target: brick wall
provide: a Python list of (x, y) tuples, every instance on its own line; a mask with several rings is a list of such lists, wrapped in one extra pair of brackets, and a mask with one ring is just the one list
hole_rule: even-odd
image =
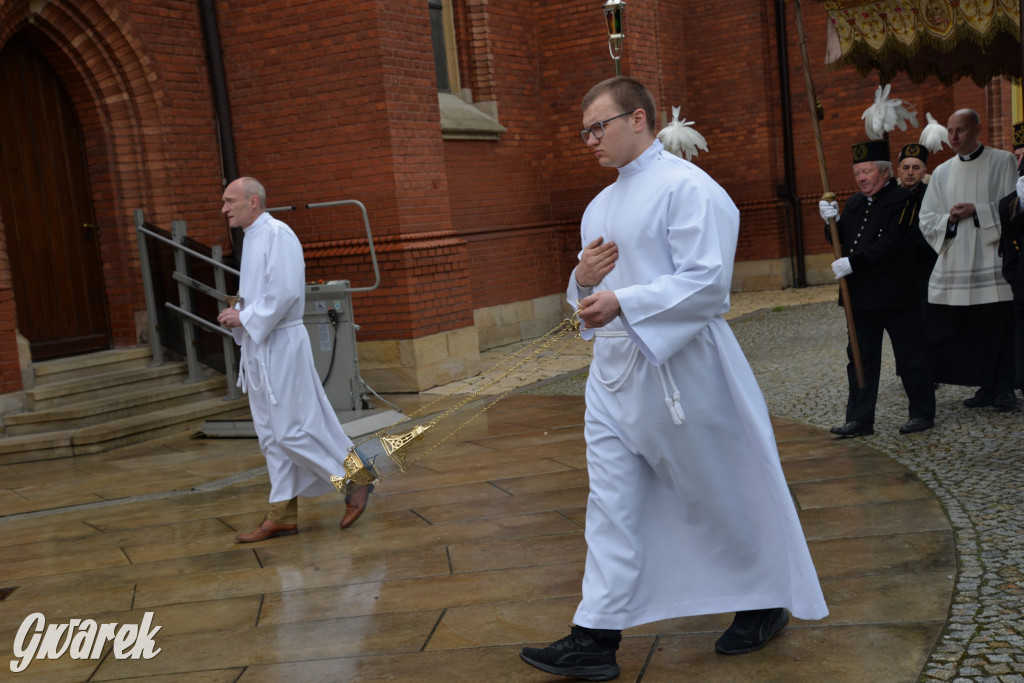
[[(51, 2), (38, 5), (39, 14), (32, 14), (28, 2), (7, 3), (0, 8), (0, 44), (20, 30), (48, 60), (75, 104), (85, 143), (90, 186), (99, 234), (109, 318), (115, 346), (136, 343), (135, 312), (143, 307), (132, 212), (136, 207), (145, 209), (149, 220), (164, 221), (184, 215), (200, 188), (216, 199), (220, 177), (216, 149), (204, 135), (213, 131), (195, 3), (184, 0), (155, 3), (131, 3), (85, 0), (78, 2)], [(0, 327), (16, 318), (6, 302), (0, 305)], [(0, 348), (13, 348), (13, 335), (0, 328)], [(21, 382), (0, 381), (0, 393), (17, 388)], [(6, 364), (0, 377), (10, 377)]]
[[(449, 230), (408, 236), (375, 236), (374, 241), (381, 278), (381, 287), (370, 293), (353, 293), (353, 316), (362, 329), (356, 337), (361, 341), (409, 339), (472, 325), (469, 278), (462, 265), (466, 260), (466, 243)], [(352, 287), (371, 286), (374, 280), (368, 248), (363, 240), (333, 240), (328, 242), (306, 243), (307, 280), (349, 279)], [(350, 264), (361, 263), (361, 268), (353, 269)]]
[[(460, 78), (476, 102), (493, 103), (506, 132), (496, 141), (442, 140), (426, 2), (383, 0), (216, 0), (239, 171), (266, 183), (270, 206), (296, 206), (277, 216), (291, 224), (307, 246), (308, 279), (350, 279), (356, 287), (374, 282), (361, 217), (350, 207), (306, 209), (306, 203), (353, 198), (366, 205), (378, 248), (381, 288), (353, 297), (360, 341), (411, 339), (472, 326), (474, 310), (561, 292), (579, 247), (578, 220), (588, 201), (616, 175), (598, 166), (579, 139), (580, 99), (591, 85), (614, 74), (599, 3), (589, 0), (547, 2), (531, 16), (518, 3), (454, 0)], [(131, 211), (141, 207), (149, 221), (167, 227), (172, 219), (187, 219), (190, 237), (231, 250), (220, 208), (222, 168), (199, 13), (195, 0), (52, 0), (46, 4), (17, 0), (0, 4), (0, 44), (20, 30), (44, 53), (72, 97), (82, 126), (100, 238), (106, 290), (115, 345), (135, 343), (137, 313), (144, 308)], [(661, 127), (676, 104), (709, 142), (695, 162), (720, 181), (742, 210), (739, 260), (789, 259), (797, 239), (777, 190), (785, 180), (775, 3), (756, 0), (681, 3), (664, 0), (635, 0), (627, 6), (622, 72), (645, 80), (655, 95)], [(841, 200), (854, 190), (848, 148), (864, 137), (861, 112), (871, 103), (876, 82), (847, 68), (830, 73), (823, 64), (825, 17), (818, 3), (805, 3), (804, 14), (813, 78), (825, 110), (822, 132), (830, 186)], [(801, 202), (804, 247), (809, 255), (827, 253), (816, 208), (822, 190), (791, 4), (786, 2), (796, 190)], [(1003, 82), (981, 89), (969, 81), (948, 88), (896, 78), (892, 94), (916, 105), (922, 126), (926, 110), (942, 122), (959, 106), (975, 107), (987, 124), (981, 139), (1006, 148), (1010, 126), (1008, 86)], [(0, 225), (0, 394), (20, 388), (13, 329), (14, 305)], [(920, 133), (913, 130), (890, 135), (893, 152)], [(946, 151), (933, 156), (933, 165), (949, 157)]]

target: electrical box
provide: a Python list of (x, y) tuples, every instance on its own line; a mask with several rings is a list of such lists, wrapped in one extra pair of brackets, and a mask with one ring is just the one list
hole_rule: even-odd
[(336, 412), (358, 411), (363, 409), (363, 392), (359, 376), (350, 284), (346, 279), (306, 285), (303, 323), (309, 335), (315, 367), (330, 402)]

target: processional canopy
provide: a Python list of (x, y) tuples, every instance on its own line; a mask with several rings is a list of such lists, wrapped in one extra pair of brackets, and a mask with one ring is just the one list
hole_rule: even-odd
[(827, 16), (827, 33), (826, 64), (833, 69), (852, 64), (863, 77), (877, 70), (882, 83), (890, 82), (897, 73), (906, 73), (913, 82), (919, 83), (932, 74), (946, 86), (968, 75), (980, 86), (997, 76), (1021, 77), (1022, 68), (1020, 41), (1020, 10), (1018, 0), (821, 0)]

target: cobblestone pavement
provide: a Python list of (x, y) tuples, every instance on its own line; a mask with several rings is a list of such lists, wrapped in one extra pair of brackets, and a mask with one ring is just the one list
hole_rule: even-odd
[[(967, 409), (960, 402), (974, 393), (971, 388), (941, 384), (937, 391), (936, 428), (917, 435), (899, 435), (897, 429), (907, 418), (907, 401), (893, 363), (891, 348), (887, 345), (876, 415), (875, 435), (864, 441), (889, 455), (920, 478), (938, 496), (956, 532), (959, 572), (947, 627), (922, 674), (922, 680), (965, 681), (1024, 681), (1024, 484), (1024, 414), (1002, 414), (989, 408)], [(843, 422), (846, 394), (845, 319), (835, 304), (821, 303), (791, 308), (760, 311), (733, 321), (734, 329), (756, 373), (772, 414), (825, 428)]]
[[(1000, 414), (989, 408), (967, 409), (960, 402), (974, 393), (972, 388), (942, 385), (937, 390), (936, 428), (920, 434), (899, 435), (897, 429), (907, 420), (907, 402), (886, 341), (874, 436), (864, 438), (864, 443), (882, 451), (915, 474), (939, 498), (956, 532), (959, 572), (947, 625), (920, 677), (921, 681), (991, 681), (1024, 683), (1024, 475), (1024, 413)], [(832, 294), (803, 305), (774, 305), (737, 317), (730, 322), (759, 380), (771, 414), (826, 429), (844, 421), (846, 394), (846, 321)], [(582, 393), (585, 372), (534, 391), (549, 393)]]

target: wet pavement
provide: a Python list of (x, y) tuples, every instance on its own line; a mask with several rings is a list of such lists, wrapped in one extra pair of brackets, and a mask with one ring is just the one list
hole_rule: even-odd
[[(948, 622), (922, 673), (922, 680), (1024, 682), (1024, 424), (1018, 391), (1018, 412), (1006, 414), (988, 408), (966, 409), (961, 401), (973, 395), (974, 388), (940, 384), (936, 393), (936, 428), (919, 434), (898, 435), (897, 428), (908, 419), (907, 401), (894, 367), (890, 346), (886, 342), (884, 367), (876, 412), (875, 435), (857, 440), (889, 456), (924, 483), (942, 506), (955, 531), (958, 571)], [(823, 303), (777, 310), (764, 310), (738, 319), (733, 326), (758, 376), (772, 415), (823, 429), (843, 422), (846, 390), (845, 322), (840, 308)]]
[[(263, 514), (269, 487), (255, 439), (179, 438), (99, 455), (0, 467), (0, 660), (13, 660), (19, 626), (36, 611), (52, 624), (91, 618), (101, 623), (140, 624), (150, 611), (158, 654), (150, 659), (117, 659), (108, 644), (95, 659), (36, 659), (10, 680), (78, 681), (147, 678), (164, 681), (558, 681), (520, 662), (517, 650), (564, 636), (578, 600), (585, 548), (582, 530), (587, 493), (581, 397), (589, 351), (582, 342), (569, 342), (557, 354), (545, 349), (486, 392), (492, 397), (518, 387), (408, 468), (380, 485), (363, 517), (347, 531), (337, 529), (345, 505), (338, 495), (300, 501), (300, 534), (249, 545), (235, 544), (233, 534), (254, 528)], [(713, 643), (732, 615), (676, 619), (627, 630), (619, 658), (623, 681), (890, 681), (943, 680), (1024, 681), (1024, 624), (1022, 599), (1024, 494), (1024, 416), (962, 407), (969, 388), (940, 386), (936, 429), (903, 437), (896, 430), (906, 419), (906, 399), (887, 355), (874, 437), (835, 440), (826, 429), (842, 421), (846, 396), (844, 320), (831, 287), (736, 295), (731, 323), (757, 375), (774, 419), (782, 462), (832, 613), (819, 623), (794, 620), (765, 650), (733, 658), (714, 654)], [(408, 412), (432, 401), (439, 410), (464, 398), (465, 385), (448, 386), (422, 395), (385, 396)], [(484, 368), (521, 349), (508, 347), (485, 353)], [(458, 412), (459, 423), (492, 400), (483, 397)]]

